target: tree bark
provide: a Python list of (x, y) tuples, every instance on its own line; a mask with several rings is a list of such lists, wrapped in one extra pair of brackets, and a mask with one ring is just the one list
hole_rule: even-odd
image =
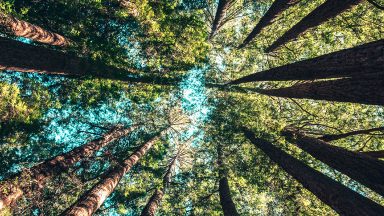
[(343, 12), (363, 2), (363, 0), (328, 0), (325, 2), (305, 17), (298, 23), (290, 29), (282, 36), (275, 41), (271, 46), (266, 49), (266, 52), (271, 52), (275, 50), (282, 45), (290, 41), (291, 40), (296, 38), (310, 29), (319, 25), (325, 22)]
[(211, 32), (209, 38), (212, 39), (219, 29), (220, 26), (224, 18), (229, 7), (232, 2), (232, 0), (219, 0), (219, 1), (216, 13), (215, 18), (213, 22)]
[(70, 45), (70, 40), (61, 35), (46, 30), (38, 26), (32, 24), (28, 22), (20, 20), (14, 17), (0, 12), (0, 26), (5, 29), (5, 31), (16, 36), (30, 39), (34, 41), (50, 45), (57, 46), (62, 46), (62, 47)]
[(276, 18), (287, 9), (292, 6), (298, 3), (301, 0), (275, 0), (269, 9), (266, 13), (260, 20), (259, 22), (239, 47), (239, 49), (244, 47), (248, 45), (264, 28), (273, 23)]
[[(68, 152), (47, 160), (27, 170), (20, 173), (11, 179), (1, 184), (0, 186), (0, 209), (13, 203), (32, 187), (31, 183), (41, 187), (49, 179), (58, 174), (67, 171), (72, 166), (79, 161), (94, 154), (97, 151), (106, 146), (110, 143), (128, 134), (138, 126), (134, 126), (125, 129), (120, 126), (117, 126), (112, 129), (102, 137), (94, 140), (84, 145), (78, 147)], [(25, 178), (29, 178), (26, 183), (21, 182)], [(8, 191), (4, 194), (1, 193), (3, 191)]]
[(60, 215), (67, 216), (89, 216), (96, 212), (113, 191), (118, 184), (122, 178), (147, 152), (160, 137), (161, 133), (158, 134), (141, 146), (118, 166), (112, 169), (105, 175), (101, 179), (94, 187), (85, 193), (70, 207), (66, 210)]
[(286, 128), (283, 133), (292, 143), (322, 162), (348, 176), (373, 190), (383, 196), (384, 194), (384, 162), (363, 154), (358, 153), (346, 150), (337, 146), (333, 146), (325, 142), (315, 138), (309, 137), (292, 128)]
[(380, 150), (382, 151), (374, 151), (364, 152), (360, 152), (360, 153), (371, 157), (378, 158), (384, 158), (384, 150)]
[(348, 102), (364, 104), (379, 105), (384, 105), (384, 79), (379, 76), (378, 77), (362, 78), (358, 79), (346, 78), (337, 80), (321, 81), (309, 83), (299, 84), (289, 87), (284, 88), (267, 90), (263, 89), (257, 89), (256, 92), (267, 95), (272, 96), (291, 98), (304, 98), (309, 99), (342, 102)]
[(83, 76), (91, 76), (101, 78), (124, 81), (137, 82), (164, 85), (173, 85), (177, 83), (182, 79), (180, 78), (165, 78), (153, 75), (149, 76), (141, 76), (135, 73), (126, 70), (105, 65), (86, 58), (82, 58), (66, 53), (49, 49), (44, 47), (36, 46), (5, 38), (0, 36), (0, 70), (6, 70), (22, 72), (31, 72), (47, 74), (58, 74), (68, 76), (82, 77)]
[(338, 182), (311, 168), (299, 160), (286, 153), (266, 140), (257, 137), (253, 132), (246, 128), (243, 129), (244, 134), (254, 145), (260, 149), (273, 161), (294, 178), (323, 202), (328, 205), (341, 215), (384, 215), (384, 207), (361, 195)]
[(259, 81), (278, 81), (301, 80), (309, 80), (329, 78), (356, 77), (369, 74), (380, 73), (384, 76), (384, 40), (379, 40), (377, 41), (365, 44), (355, 47), (343, 50), (317, 57), (270, 69), (265, 71), (254, 73), (231, 82), (228, 84), (236, 84)]
[(384, 131), (384, 127), (376, 127), (378, 128), (374, 128), (362, 130), (353, 131), (345, 133), (337, 134), (330, 134), (322, 135), (324, 136), (317, 138), (320, 139), (327, 142), (341, 139), (345, 138), (349, 136), (364, 134), (370, 134), (371, 132)]
[(167, 189), (168, 188), (171, 181), (172, 173), (173, 170), (176, 165), (176, 161), (177, 157), (173, 157), (175, 158), (172, 158), (171, 162), (167, 167), (166, 171), (163, 178), (163, 184), (162, 188), (158, 189), (157, 188), (154, 194), (153, 194), (146, 205), (143, 209), (141, 213), (141, 216), (153, 216), (155, 215), (158, 208)]
[(222, 147), (219, 143), (218, 149), (217, 147), (218, 153), (218, 159), (217, 164), (218, 162), (219, 176), (219, 190), (220, 202), (223, 212), (224, 216), (238, 216), (239, 214), (233, 201), (232, 198), (229, 185), (227, 175), (228, 177), (228, 173), (223, 162), (223, 154)]

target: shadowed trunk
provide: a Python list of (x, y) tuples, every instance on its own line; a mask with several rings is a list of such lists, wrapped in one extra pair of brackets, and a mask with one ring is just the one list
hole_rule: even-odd
[(132, 154), (119, 165), (112, 169), (105, 175), (101, 179), (93, 188), (86, 192), (71, 206), (60, 215), (67, 216), (89, 216), (96, 212), (113, 191), (118, 184), (122, 178), (147, 152), (160, 137), (163, 132), (159, 133), (147, 142), (141, 146)]
[[(34, 166), (28, 170), (22, 172), (17, 175), (16, 176), (0, 185), (0, 209), (13, 203), (29, 190), (31, 186), (36, 185), (41, 188), (47, 180), (60, 173), (67, 171), (72, 166), (84, 158), (91, 156), (96, 152), (110, 143), (125, 136), (138, 126), (134, 126), (125, 129), (120, 126), (116, 126), (100, 138), (78, 147), (68, 152), (47, 160), (44, 162)], [(1, 191), (7, 191), (7, 194), (1, 194)], [(26, 183), (21, 182), (25, 179), (28, 179)], [(16, 180), (17, 184), (12, 181)]]
[(223, 163), (223, 157), (222, 146), (219, 145), (217, 149), (218, 153), (218, 159), (217, 164), (218, 162), (219, 176), (219, 190), (220, 202), (223, 212), (224, 216), (237, 216), (239, 215), (237, 211), (236, 207), (232, 199), (232, 198), (229, 185), (227, 175), (228, 177), (227, 169), (226, 169), (224, 164)]
[(265, 27), (273, 23), (276, 18), (288, 8), (298, 3), (301, 0), (275, 0), (269, 9), (266, 13), (260, 20), (259, 22), (239, 47), (240, 48), (242, 48), (249, 44)]
[(155, 216), (157, 209), (161, 202), (164, 195), (164, 193), (163, 189), (156, 189), (155, 193), (153, 194), (144, 208), (141, 214), (141, 216)]
[(302, 162), (276, 147), (271, 143), (266, 140), (257, 137), (253, 132), (246, 128), (243, 129), (244, 134), (256, 147), (260, 149), (273, 161), (294, 178), (323, 202), (328, 205), (341, 215), (366, 215), (375, 216), (384, 214), (384, 207), (365, 197), (323, 174), (311, 168)]
[(372, 77), (365, 79), (366, 78), (354, 79), (348, 78), (336, 80), (314, 82), (310, 83), (299, 84), (289, 87), (277, 89), (269, 89), (271, 90), (260, 89), (254, 90), (259, 93), (272, 96), (291, 98), (304, 98), (308, 99), (332, 101), (343, 102), (348, 102), (364, 104), (379, 105), (384, 105), (384, 79), (379, 76), (376, 78)]
[(384, 162), (360, 153), (352, 152), (336, 146), (333, 146), (325, 142), (315, 138), (309, 137), (292, 128), (286, 128), (282, 134), (291, 142), (303, 150), (322, 162), (348, 176), (375, 191), (382, 196), (384, 195)]
[(164, 174), (163, 181), (163, 187), (159, 189), (156, 189), (154, 194), (151, 197), (146, 205), (143, 209), (141, 213), (141, 216), (153, 216), (155, 215), (158, 208), (161, 203), (163, 197), (166, 192), (167, 188), (168, 188), (171, 181), (172, 174), (172, 170), (173, 170), (176, 164), (176, 157), (174, 157), (171, 161), (171, 162), (167, 167), (166, 173)]
[(290, 41), (291, 40), (296, 38), (310, 29), (319, 25), (325, 22), (343, 12), (357, 5), (364, 0), (328, 0), (313, 11), (305, 17), (298, 23), (290, 29), (283, 35), (274, 42), (271, 46), (266, 49), (266, 52), (271, 52), (273, 51), (282, 45)]
[(226, 12), (228, 9), (233, 0), (219, 0), (219, 1), (216, 13), (215, 18), (213, 22), (211, 32), (209, 37), (210, 39), (214, 37), (214, 36), (217, 32), (224, 18), (225, 18)]
[(350, 132), (339, 134), (330, 134), (322, 135), (324, 136), (317, 138), (320, 139), (327, 142), (341, 139), (345, 138), (349, 136), (365, 134), (369, 134), (372, 132), (384, 131), (384, 127), (377, 127), (379, 128), (374, 128), (363, 130), (352, 131)]
[(0, 12), (0, 26), (7, 32), (16, 36), (30, 39), (34, 41), (50, 45), (57, 46), (67, 46), (70, 44), (70, 40), (56, 33), (53, 33), (44, 29), (40, 27), (24, 21), (16, 19), (16, 18), (9, 15), (4, 14)]
[(259, 81), (277, 81), (300, 80), (309, 80), (329, 78), (354, 77), (375, 73), (381, 73), (384, 77), (384, 40), (377, 41), (365, 44), (355, 47), (328, 54), (311, 59), (301, 61), (260, 72), (254, 73), (231, 82), (228, 84), (236, 84)]
[(91, 60), (86, 58), (82, 58), (66, 53), (49, 49), (44, 47), (36, 46), (5, 38), (0, 36), (0, 70), (8, 70), (22, 72), (34, 72), (46, 74), (56, 74), (79, 77), (86, 76), (90, 76), (115, 80), (146, 83), (164, 85), (173, 85), (182, 79), (180, 78), (165, 78), (153, 75), (141, 76), (130, 71), (109, 66)]
[(374, 151), (364, 152), (360, 152), (360, 153), (371, 157), (378, 158), (384, 158), (384, 150), (380, 150), (382, 151)]

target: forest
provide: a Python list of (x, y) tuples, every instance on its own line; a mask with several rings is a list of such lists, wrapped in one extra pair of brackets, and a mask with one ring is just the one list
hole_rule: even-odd
[(0, 216), (84, 216), (97, 215), (158, 216), (162, 215), (209, 216), (283, 216), (287, 215), (320, 216), (346, 215), (357, 216), (379, 216), (384, 214), (384, 0), (49, 0), (0, 0)]

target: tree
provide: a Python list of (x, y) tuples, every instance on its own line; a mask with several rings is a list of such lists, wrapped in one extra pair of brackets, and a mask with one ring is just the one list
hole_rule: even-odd
[(71, 206), (62, 213), (62, 215), (84, 215), (91, 215), (96, 212), (108, 197), (114, 190), (120, 181), (123, 176), (136, 164), (158, 140), (165, 131), (164, 129), (163, 131), (158, 133), (152, 138), (141, 146), (126, 159), (123, 161), (116, 167), (107, 172), (100, 180), (97, 184), (93, 186), (90, 190), (86, 192)]
[(312, 28), (317, 26), (325, 22), (343, 12), (363, 2), (363, 0), (347, 0), (343, 1), (333, 0), (328, 0), (318, 7), (312, 12), (305, 17), (298, 23), (290, 29), (283, 35), (279, 38), (271, 45), (266, 49), (266, 52), (271, 52), (275, 50), (282, 45), (295, 38)]
[(239, 47), (239, 48), (243, 48), (249, 44), (263, 29), (274, 22), (277, 17), (278, 16), (288, 8), (300, 2), (300, 0), (275, 0), (269, 9), (264, 16), (260, 19), (259, 23), (255, 26), (251, 33), (250, 33)]
[(383, 73), (384, 67), (384, 62), (382, 50), (384, 49), (384, 40), (380, 40), (328, 54), (311, 59), (301, 61), (290, 64), (251, 74), (230, 82), (229, 84), (238, 84), (247, 82), (266, 81), (277, 81), (300, 80), (309, 80), (331, 78), (352, 77), (356, 77), (358, 78), (363, 75), (378, 73)]
[(176, 163), (179, 155), (175, 155), (174, 157), (170, 159), (170, 163), (168, 165), (165, 173), (163, 177), (163, 184), (161, 188), (160, 189), (156, 189), (153, 195), (152, 195), (143, 209), (141, 213), (141, 216), (155, 216), (157, 209), (161, 202), (165, 193), (171, 182), (172, 175), (176, 166)]
[(289, 140), (297, 146), (317, 159), (337, 170), (345, 174), (382, 195), (384, 194), (384, 175), (382, 171), (384, 168), (384, 162), (363, 154), (352, 152), (336, 146), (333, 146), (325, 142), (315, 138), (309, 137), (293, 128), (287, 128), (282, 132), (287, 138)]
[(326, 134), (318, 138), (326, 142), (333, 141), (345, 138), (351, 136), (365, 134), (371, 134), (371, 132), (377, 132), (384, 131), (384, 127), (376, 127), (378, 128), (373, 128), (360, 130), (352, 131), (344, 133), (338, 134)]
[(360, 153), (371, 157), (378, 158), (384, 158), (384, 151), (370, 151), (368, 152), (360, 152)]
[(384, 88), (384, 81), (379, 75), (376, 77), (361, 77), (360, 79), (352, 78), (347, 78), (335, 80), (306, 83), (294, 85), (294, 86), (277, 89), (271, 89), (267, 90), (263, 89), (257, 89), (255, 91), (265, 95), (290, 98), (304, 98), (318, 100), (358, 103), (376, 105), (384, 105)]
[(0, 47), (4, 52), (0, 52), (0, 70), (9, 70), (23, 72), (37, 72), (47, 74), (56, 74), (79, 77), (86, 76), (90, 76), (109, 79), (127, 81), (162, 84), (167, 85), (176, 83), (180, 78), (164, 78), (156, 76), (141, 76), (128, 70), (117, 68), (86, 58), (82, 58), (69, 54), (43, 47), (36, 46), (1, 37), (0, 38)]
[(216, 13), (214, 20), (212, 24), (211, 32), (209, 38), (213, 38), (221, 26), (223, 20), (224, 20), (226, 13), (226, 12), (233, 2), (233, 0), (219, 0), (219, 1)]
[(27, 38), (37, 42), (55, 46), (60, 46), (64, 47), (70, 45), (70, 40), (63, 36), (59, 34), (48, 31), (38, 26), (32, 24), (28, 22), (20, 20), (10, 15), (5, 14), (0, 12), (0, 26), (8, 32), (14, 35), (14, 36)]
[(384, 213), (384, 208), (378, 204), (361, 195), (319, 172), (311, 168), (302, 162), (274, 146), (273, 144), (262, 138), (257, 138), (255, 134), (247, 128), (243, 128), (242, 130), (244, 134), (255, 146), (263, 151), (273, 161), (299, 182), (307, 189), (321, 200), (332, 208), (338, 213), (344, 215), (379, 215)]
[(100, 138), (94, 140), (76, 148), (68, 152), (50, 159), (33, 167), (28, 170), (22, 172), (13, 178), (1, 184), (0, 187), (2, 192), (0, 195), (0, 209), (1, 209), (13, 203), (23, 195), (24, 191), (29, 190), (31, 182), (41, 188), (48, 179), (58, 174), (66, 171), (77, 162), (92, 155), (96, 152), (110, 143), (127, 135), (137, 127), (136, 125), (128, 128), (123, 128), (120, 124), (119, 126), (114, 127)]
[(219, 187), (220, 203), (223, 210), (224, 216), (238, 216), (239, 214), (236, 209), (236, 207), (232, 199), (229, 185), (227, 176), (228, 174), (226, 168), (224, 167), (223, 160), (223, 156), (222, 145), (221, 147), (219, 143), (218, 150), (218, 159), (217, 164), (218, 162), (219, 176)]

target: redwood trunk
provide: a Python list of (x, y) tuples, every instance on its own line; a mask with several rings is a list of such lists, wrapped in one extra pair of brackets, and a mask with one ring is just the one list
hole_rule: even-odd
[(313, 11), (305, 17), (298, 23), (290, 29), (282, 36), (275, 41), (271, 46), (266, 49), (266, 52), (270, 52), (273, 51), (282, 45), (290, 41), (291, 40), (296, 38), (310, 29), (319, 25), (325, 22), (343, 12), (357, 5), (364, 0), (328, 0)]
[(366, 79), (362, 77), (363, 78), (357, 79), (347, 78), (336, 80), (299, 84), (289, 87), (277, 89), (266, 90), (262, 89), (258, 89), (257, 92), (267, 95), (272, 96), (291, 98), (304, 98), (317, 100), (321, 100), (343, 102), (348, 102), (364, 104), (379, 105), (384, 105), (384, 79), (379, 77), (376, 78), (372, 77)]
[(141, 216), (153, 216), (155, 215), (158, 208), (167, 189), (168, 188), (171, 181), (172, 171), (174, 168), (176, 164), (176, 157), (174, 157), (171, 162), (168, 166), (163, 178), (163, 187), (160, 189), (156, 189), (155, 193), (153, 194), (144, 208), (141, 213)]
[(380, 151), (376, 151), (362, 152), (360, 153), (371, 157), (378, 158), (384, 158), (384, 150)]
[(114, 190), (124, 175), (138, 162), (141, 157), (147, 153), (147, 152), (159, 138), (161, 136), (157, 135), (139, 148), (128, 158), (115, 168), (110, 170), (94, 187), (85, 193), (70, 207), (63, 213), (60, 215), (67, 216), (89, 216), (96, 212), (97, 210), (109, 196)]
[(219, 1), (216, 13), (215, 18), (212, 25), (211, 33), (209, 37), (209, 38), (213, 38), (217, 31), (218, 31), (221, 24), (226, 14), (226, 12), (228, 9), (232, 1), (233, 0), (219, 0)]
[(384, 40), (377, 41), (365, 44), (355, 47), (328, 54), (311, 59), (305, 60), (259, 72), (252, 74), (230, 82), (230, 84), (236, 84), (259, 81), (277, 81), (300, 80), (309, 80), (329, 78), (352, 77), (357, 77), (368, 74), (381, 73), (384, 77)]
[(294, 178), (323, 202), (328, 205), (341, 215), (384, 215), (384, 207), (365, 197), (334, 180), (311, 168), (302, 162), (276, 147), (271, 143), (266, 140), (259, 138), (251, 131), (247, 129), (242, 129), (245, 135), (254, 145), (260, 149), (273, 161)]
[(384, 194), (384, 162), (360, 153), (352, 152), (336, 146), (333, 146), (325, 142), (315, 138), (309, 137), (293, 129), (286, 128), (283, 134), (297, 146), (317, 159), (366, 186), (377, 192), (379, 194), (383, 196)]
[(370, 134), (371, 132), (384, 131), (384, 127), (377, 127), (379, 128), (374, 128), (363, 130), (352, 131), (350, 132), (339, 134), (328, 134), (323, 136), (318, 139), (320, 139), (327, 142), (345, 138), (349, 136), (364, 134)]
[[(24, 171), (16, 176), (9, 181), (4, 182), (0, 187), (0, 189), (9, 190), (7, 194), (0, 194), (0, 209), (13, 203), (23, 195), (23, 193), (30, 189), (32, 183), (40, 186), (44, 184), (47, 180), (58, 174), (66, 171), (72, 166), (79, 161), (94, 154), (94, 153), (107, 145), (112, 142), (125, 136), (138, 126), (135, 126), (125, 129), (120, 126), (114, 128), (100, 138), (92, 141), (84, 145), (78, 147), (68, 152), (55, 157), (37, 165), (31, 168), (30, 170)], [(26, 177), (30, 178), (27, 183), (18, 183), (17, 185), (13, 183), (8, 183), (15, 179), (21, 179), (17, 181), (22, 181)]]
[(153, 194), (148, 202), (144, 208), (141, 214), (141, 216), (155, 216), (157, 210), (162, 200), (164, 193), (165, 192), (161, 189), (156, 189), (155, 193)]
[(31, 40), (46, 44), (56, 46), (67, 46), (70, 44), (70, 40), (56, 33), (53, 33), (44, 29), (40, 27), (24, 21), (16, 19), (16, 18), (9, 15), (6, 15), (0, 12), (0, 25), (8, 32), (16, 36), (31, 39)]
[(219, 143), (218, 150), (218, 159), (217, 164), (218, 162), (219, 176), (219, 190), (220, 202), (223, 212), (224, 216), (238, 216), (239, 214), (233, 201), (232, 198), (229, 185), (227, 176), (228, 174), (227, 170), (223, 162), (223, 158), (222, 145), (221, 147)]
[(0, 36), (0, 70), (6, 70), (22, 72), (34, 72), (48, 74), (56, 74), (79, 77), (86, 76), (91, 76), (99, 78), (146, 83), (164, 85), (173, 85), (178, 83), (182, 79), (178, 78), (165, 78), (157, 76), (141, 76), (136, 73), (133, 73), (127, 70), (117, 68), (109, 66), (83, 58), (77, 57), (73, 55), (58, 51), (49, 49), (44, 47), (36, 46), (5, 38)]
[(261, 18), (259, 22), (239, 47), (240, 48), (242, 48), (249, 44), (265, 27), (273, 23), (277, 16), (278, 16), (288, 8), (293, 5), (297, 4), (300, 0), (275, 0), (265, 15)]

